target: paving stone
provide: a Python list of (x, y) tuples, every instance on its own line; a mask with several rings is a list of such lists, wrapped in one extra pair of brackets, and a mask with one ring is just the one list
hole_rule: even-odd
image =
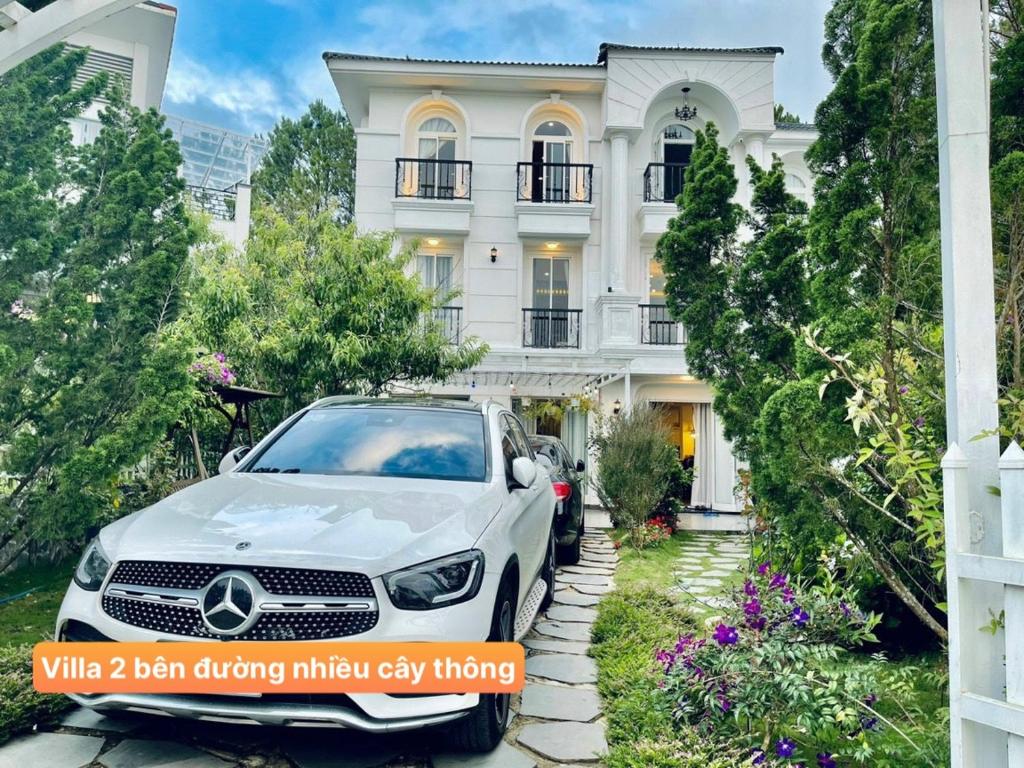
[(598, 604), (600, 598), (596, 596), (587, 594), (582, 594), (569, 589), (555, 590), (553, 602), (556, 604), (560, 604), (582, 606), (593, 606)]
[(609, 576), (614, 574), (615, 570), (613, 567), (600, 567), (592, 565), (573, 565), (571, 566), (563, 566), (558, 569), (558, 573), (592, 574), (597, 575), (605, 575)]
[(541, 651), (582, 655), (586, 655), (589, 648), (589, 643), (585, 642), (556, 640), (543, 638), (534, 636), (528, 636), (520, 642), (527, 648), (534, 651)]
[(612, 591), (614, 587), (610, 586), (585, 584), (576, 584), (572, 586), (579, 592), (588, 595), (601, 595), (606, 594)]
[(589, 657), (576, 655), (550, 654), (534, 655), (526, 659), (526, 674), (566, 683), (573, 684), (592, 683), (596, 682), (597, 670), (595, 661)]
[(558, 621), (590, 623), (596, 621), (597, 615), (597, 611), (591, 608), (573, 606), (557, 605), (553, 605), (546, 611), (546, 618)]
[(518, 742), (549, 759), (563, 761), (593, 761), (608, 751), (603, 726), (598, 723), (532, 723), (525, 726), (518, 735)]
[(230, 764), (209, 754), (184, 744), (168, 741), (129, 739), (119, 744), (100, 758), (100, 762), (107, 768), (200, 768), (227, 768)]
[(569, 622), (545, 621), (541, 621), (536, 624), (534, 628), (537, 633), (561, 639), (584, 642), (589, 642), (591, 630), (589, 625)]
[(14, 740), (0, 747), (0, 768), (34, 768), (38, 767), (55, 768), (78, 768), (92, 762), (103, 746), (104, 738), (100, 737), (68, 734), (46, 733), (30, 734)]
[(298, 768), (374, 768), (389, 762), (405, 750), (406, 743), (401, 734), (381, 735), (326, 729), (321, 732), (288, 734), (281, 748)]
[(492, 752), (485, 754), (472, 754), (460, 753), (436, 755), (431, 757), (433, 768), (536, 768), (536, 760), (514, 746), (502, 741)]
[(140, 719), (135, 719), (127, 713), (118, 717), (107, 717), (89, 708), (81, 707), (71, 711), (60, 720), (62, 726), (114, 733), (125, 733), (142, 727), (145, 723)]
[(614, 554), (594, 553), (585, 552), (581, 556), (580, 564), (583, 564), (587, 562), (600, 563), (610, 563), (614, 564), (618, 562), (618, 555)]
[(588, 722), (596, 718), (601, 712), (600, 698), (595, 690), (527, 682), (522, 693), (520, 715), (550, 720)]
[(720, 587), (722, 583), (720, 579), (698, 577), (686, 579), (686, 586)]
[(610, 577), (605, 575), (570, 573), (558, 573), (556, 576), (556, 582), (575, 584), (610, 585), (611, 581)]

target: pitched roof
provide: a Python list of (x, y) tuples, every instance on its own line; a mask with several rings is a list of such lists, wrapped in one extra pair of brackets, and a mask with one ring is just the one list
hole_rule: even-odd
[(787, 131), (816, 131), (817, 129), (816, 125), (812, 123), (794, 122), (776, 122), (774, 127), (778, 130)]
[(731, 47), (697, 47), (675, 46), (651, 46), (623, 44), (607, 42), (602, 42), (599, 49), (598, 63), (604, 64), (607, 60), (607, 54), (611, 50), (694, 53), (700, 54), (711, 53), (769, 55), (784, 54), (784, 49), (779, 46)]

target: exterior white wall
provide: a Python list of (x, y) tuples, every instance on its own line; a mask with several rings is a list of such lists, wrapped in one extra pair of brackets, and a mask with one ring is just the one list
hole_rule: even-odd
[[(399, 231), (400, 242), (438, 238), (438, 251), (461, 254), (454, 278), (462, 293), (462, 332), (487, 342), (492, 352), (476, 370), (430, 390), (438, 394), (490, 398), (573, 396), (590, 387), (602, 411), (610, 413), (615, 400), (711, 403), (709, 386), (690, 378), (682, 346), (641, 344), (639, 305), (649, 302), (649, 265), (658, 237), (676, 211), (674, 203), (644, 202), (644, 172), (650, 162), (663, 162), (655, 146), (683, 99), (680, 89), (685, 83), (698, 116), (687, 125), (696, 131), (714, 121), (737, 169), (739, 203), (750, 203), (748, 155), (765, 167), (777, 153), (810, 199), (813, 180), (802, 155), (816, 135), (810, 127), (777, 129), (773, 121), (773, 52), (712, 52), (610, 49), (600, 81), (597, 67), (570, 68), (349, 58), (327, 62), (345, 104), (357, 123), (356, 222), (360, 231)], [(472, 200), (422, 200), (395, 197), (396, 158), (417, 156), (415, 134), (422, 116), (446, 115), (460, 130), (455, 159), (472, 161)], [(593, 164), (591, 205), (517, 202), (516, 162), (529, 160), (533, 127), (547, 118), (561, 119), (573, 133), (573, 161)], [(570, 257), (570, 308), (582, 310), (579, 348), (523, 348), (523, 307), (531, 307), (531, 256), (535, 253)], [(714, 509), (735, 512), (736, 461), (714, 416), (711, 452), (713, 466), (704, 469)], [(421, 217), (409, 214), (419, 206)]]

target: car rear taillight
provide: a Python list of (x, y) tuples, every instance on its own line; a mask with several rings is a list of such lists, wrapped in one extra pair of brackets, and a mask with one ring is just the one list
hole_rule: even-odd
[(572, 489), (571, 484), (562, 481), (554, 481), (552, 485), (557, 501), (564, 501), (571, 497)]

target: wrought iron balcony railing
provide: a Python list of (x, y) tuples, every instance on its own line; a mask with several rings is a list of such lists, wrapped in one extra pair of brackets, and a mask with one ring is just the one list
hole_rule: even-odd
[(644, 173), (644, 202), (674, 202), (677, 196), (682, 192), (684, 185), (684, 175), (687, 164), (681, 163), (649, 163)]
[(396, 158), (395, 198), (409, 198), (455, 200), (471, 200), (472, 162), (463, 160), (446, 160), (411, 158)]
[(192, 209), (206, 213), (217, 219), (231, 221), (235, 220), (236, 198), (236, 192), (232, 189), (224, 190), (192, 185), (188, 185), (186, 191), (188, 204)]
[(523, 308), (523, 347), (534, 348), (579, 348), (582, 309)]
[(433, 309), (433, 320), (440, 326), (442, 331), (452, 344), (459, 345), (461, 338), (461, 318), (462, 308), (457, 306), (444, 306)]
[(592, 199), (592, 186), (593, 164), (518, 162), (517, 167), (517, 201), (524, 202), (551, 203), (590, 203)]
[(685, 329), (682, 325), (670, 317), (667, 306), (654, 304), (640, 304), (640, 338), (642, 344), (659, 345), (681, 345), (686, 343)]

